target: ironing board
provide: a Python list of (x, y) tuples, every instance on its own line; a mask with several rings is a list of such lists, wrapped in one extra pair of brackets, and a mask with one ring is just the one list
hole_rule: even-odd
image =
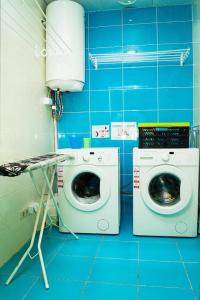
[[(31, 239), (29, 246), (12, 272), (6, 282), (7, 286), (11, 281), (28, 255), (32, 259), (39, 255), (40, 262), (44, 281), (46, 289), (50, 287), (49, 286), (45, 265), (41, 248), (42, 239), (45, 225), (46, 219), (48, 215), (48, 207), (51, 198), (52, 200), (57, 212), (61, 222), (64, 227), (77, 239), (79, 238), (75, 233), (71, 231), (69, 227), (64, 223), (61, 212), (58, 206), (52, 189), (56, 171), (57, 163), (67, 160), (74, 159), (73, 155), (68, 155), (52, 153), (12, 163), (8, 163), (0, 166), (0, 176), (14, 177), (24, 173), (29, 173), (30, 177), (38, 195), (40, 196), (39, 207), (37, 212), (34, 226)], [(41, 215), (42, 217), (38, 242), (37, 246), (38, 250), (37, 254), (32, 257), (30, 253), (34, 243)], [(41, 193), (38, 184), (34, 176), (34, 170), (41, 170), (44, 180), (44, 181)], [(44, 207), (43, 217), (42, 215), (42, 209)], [(45, 196), (47, 192), (47, 198)]]

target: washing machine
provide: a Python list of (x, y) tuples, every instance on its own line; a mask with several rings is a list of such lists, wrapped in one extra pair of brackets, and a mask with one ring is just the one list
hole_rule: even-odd
[[(57, 173), (58, 175), (58, 200), (60, 209), (63, 216), (64, 223), (75, 233), (115, 234), (119, 234), (120, 216), (120, 193), (119, 156), (119, 152), (118, 148), (92, 148), (88, 149), (70, 149), (60, 150), (59, 153), (69, 154), (72, 158), (58, 165)], [(60, 232), (67, 232), (60, 222), (59, 226)]]
[(198, 205), (199, 155), (198, 149), (142, 149), (134, 148), (133, 153), (133, 229), (133, 234), (137, 235), (154, 236), (166, 236), (189, 237), (195, 237), (197, 233)]

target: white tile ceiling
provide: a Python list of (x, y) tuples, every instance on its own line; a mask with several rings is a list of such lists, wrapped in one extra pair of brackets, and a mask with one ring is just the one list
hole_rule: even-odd
[[(118, 0), (72, 0), (79, 3), (84, 7), (86, 11), (106, 10), (113, 9), (119, 9), (123, 7), (124, 6), (120, 4), (119, 5)], [(135, 4), (131, 5), (130, 7), (142, 8), (143, 7), (163, 6), (179, 5), (192, 4), (192, 0), (136, 0)], [(47, 4), (48, 3), (49, 3), (57, 0), (45, 0)], [(122, 0), (120, 1), (126, 2), (129, 0)]]

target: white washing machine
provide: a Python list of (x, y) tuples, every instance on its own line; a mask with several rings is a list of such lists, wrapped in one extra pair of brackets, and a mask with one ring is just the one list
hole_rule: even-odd
[[(64, 222), (73, 232), (78, 233), (116, 234), (119, 234), (120, 216), (120, 187), (119, 183), (120, 179), (119, 166), (119, 152), (118, 148), (92, 148), (88, 149), (63, 149), (58, 152), (73, 155), (74, 159), (68, 160), (58, 165), (58, 196), (59, 206), (63, 216)], [(66, 232), (66, 230), (60, 223), (59, 228), (61, 232)]]
[(199, 150), (194, 148), (188, 149), (142, 149), (134, 148), (133, 153), (133, 180), (134, 186), (133, 191), (133, 234), (137, 235), (158, 236), (170, 236), (193, 237), (197, 235), (198, 202)]

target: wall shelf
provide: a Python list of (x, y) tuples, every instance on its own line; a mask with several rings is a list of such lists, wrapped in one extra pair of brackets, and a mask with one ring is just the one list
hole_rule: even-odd
[(132, 51), (124, 53), (93, 54), (89, 53), (89, 58), (97, 71), (99, 65), (112, 64), (124, 64), (145, 63), (156, 63), (173, 62), (177, 62), (182, 66), (183, 66), (190, 53), (190, 48), (186, 48), (188, 49), (165, 50), (166, 51), (143, 52), (134, 52)]

